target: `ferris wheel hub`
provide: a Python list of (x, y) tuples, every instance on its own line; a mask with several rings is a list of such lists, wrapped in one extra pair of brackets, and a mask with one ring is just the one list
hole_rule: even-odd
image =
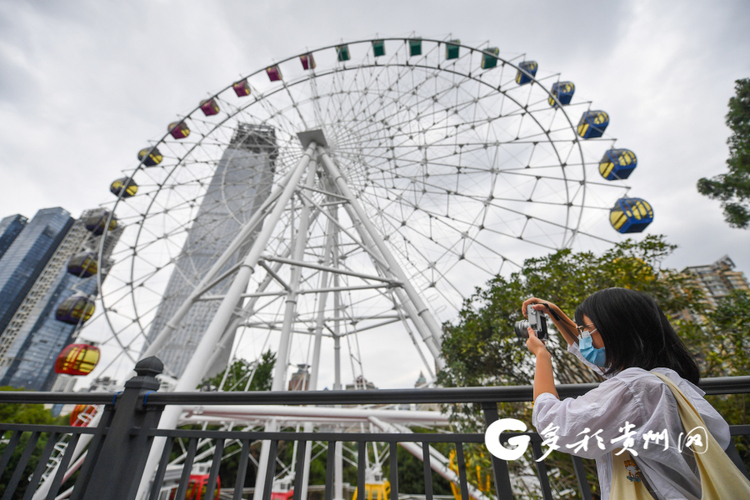
[(313, 142), (322, 147), (327, 148), (328, 146), (325, 136), (322, 130), (318, 129), (313, 129), (315, 130), (311, 130), (300, 132), (297, 135), (301, 143), (302, 143), (303, 149), (307, 149), (310, 143)]

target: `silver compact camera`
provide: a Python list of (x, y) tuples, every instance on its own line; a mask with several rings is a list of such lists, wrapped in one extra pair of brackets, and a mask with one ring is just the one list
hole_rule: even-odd
[(535, 332), (537, 337), (541, 340), (547, 340), (548, 335), (546, 319), (545, 315), (541, 312), (534, 309), (533, 304), (527, 306), (527, 319), (516, 322), (514, 326), (516, 334), (519, 338), (526, 339), (529, 337), (527, 328), (531, 327)]

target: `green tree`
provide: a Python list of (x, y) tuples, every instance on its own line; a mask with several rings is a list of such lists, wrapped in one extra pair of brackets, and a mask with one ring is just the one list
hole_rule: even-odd
[[(456, 324), (446, 324), (442, 348), (447, 367), (437, 377), (442, 386), (527, 385), (533, 380), (533, 360), (524, 343), (515, 336), (513, 324), (524, 317), (519, 306), (528, 297), (535, 296), (547, 299), (557, 304), (572, 317), (576, 307), (589, 295), (600, 289), (611, 287), (622, 287), (646, 292), (655, 297), (666, 311), (678, 312), (687, 309), (703, 311), (700, 291), (691, 285), (687, 277), (679, 273), (659, 269), (659, 263), (676, 248), (665, 241), (663, 236), (648, 236), (638, 243), (628, 239), (598, 256), (591, 252), (573, 252), (567, 248), (544, 257), (526, 260), (523, 269), (507, 278), (499, 276), (492, 279), (465, 301)], [(598, 381), (592, 372), (576, 359), (565, 352), (566, 344), (554, 334), (549, 341), (559, 383), (577, 383)]]
[[(250, 363), (243, 359), (238, 359), (228, 368), (214, 376), (203, 380), (199, 387), (206, 387), (217, 388), (223, 391), (266, 391), (271, 390), (273, 368), (275, 364), (276, 355), (268, 349), (257, 362)], [(225, 381), (223, 375), (229, 370)], [(248, 387), (248, 380), (250, 383)]]
[(721, 174), (711, 179), (701, 178), (697, 186), (700, 193), (713, 199), (721, 200), (726, 222), (732, 227), (746, 229), (750, 224), (750, 78), (735, 81), (736, 95), (729, 100), (729, 111), (726, 117), (726, 123), (734, 134), (728, 139), (729, 151), (729, 157), (727, 161), (729, 172), (725, 174)]
[[(0, 405), (0, 422), (6, 423), (44, 425), (68, 424), (62, 419), (57, 419), (41, 404), (25, 404), (7, 403)], [(6, 486), (10, 481), (12, 475), (30, 438), (30, 433), (26, 432), (22, 436), (5, 470), (0, 477), (0, 496), (4, 495)], [(24, 477), (28, 477), (35, 469), (49, 436), (46, 432), (39, 437), (25, 470)], [(15, 500), (22, 498), (29, 483), (22, 480), (11, 498)], [(7, 386), (2, 386), (0, 391), (18, 391), (23, 390)], [(0, 441), (10, 437), (10, 432), (6, 433), (0, 433)], [(7, 442), (0, 444), (0, 455), (4, 453)]]
[[(271, 391), (273, 369), (277, 356), (268, 349), (257, 361), (250, 363), (243, 359), (238, 359), (226, 369), (212, 377), (204, 379), (198, 388), (208, 387), (214, 390), (219, 389), (223, 391)], [(222, 460), (219, 473), (221, 486), (233, 488), (236, 481), (240, 455), (239, 450), (241, 445), (237, 442), (228, 446), (224, 453), (236, 452), (231, 456)], [(254, 486), (256, 467), (250, 462), (245, 481), (245, 486), (250, 487)], [(260, 444), (252, 448), (250, 452), (257, 462), (260, 452)], [(279, 450), (280, 458), (286, 453), (287, 444), (281, 441)]]

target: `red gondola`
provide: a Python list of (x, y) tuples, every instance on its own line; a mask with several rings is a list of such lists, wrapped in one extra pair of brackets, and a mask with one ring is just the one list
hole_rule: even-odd
[(69, 344), (58, 356), (54, 368), (56, 373), (71, 375), (88, 375), (96, 366), (100, 358), (100, 352), (99, 348), (92, 345), (84, 344)]
[(233, 84), (233, 89), (238, 97), (244, 97), (250, 95), (251, 91), (250, 87), (247, 80), (242, 80)]
[(219, 113), (220, 109), (214, 98), (206, 100), (202, 100), (200, 103), (200, 108), (203, 112), (205, 116), (210, 116), (215, 115)]
[(277, 64), (273, 66), (269, 67), (266, 70), (267, 74), (269, 77), (270, 81), (277, 81), (282, 80), (282, 77), (281, 72)]
[[(205, 498), (209, 476), (209, 474), (191, 474), (189, 478), (189, 482), (185, 498), (185, 500), (206, 500)], [(220, 479), (217, 475), (217, 483), (214, 491), (213, 500), (218, 500), (220, 494), (221, 484)], [(176, 489), (171, 492), (169, 499), (174, 500), (176, 493)]]
[(308, 53), (300, 56), (300, 59), (304, 70), (310, 70), (315, 68), (316, 66), (314, 58), (312, 53)]
[(70, 413), (70, 426), (79, 427), (86, 427), (90, 422), (96, 413), (97, 409), (96, 405), (88, 405), (80, 404), (75, 406), (74, 410)]
[(190, 133), (189, 127), (183, 122), (173, 122), (168, 125), (168, 130), (172, 136), (176, 139), (182, 139), (188, 137)]

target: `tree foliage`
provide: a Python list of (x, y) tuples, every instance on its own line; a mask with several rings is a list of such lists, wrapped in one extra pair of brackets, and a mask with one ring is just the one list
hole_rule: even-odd
[[(515, 336), (513, 324), (524, 317), (519, 307), (526, 298), (534, 296), (553, 301), (572, 318), (578, 304), (595, 291), (610, 287), (622, 287), (646, 292), (655, 297), (666, 311), (678, 312), (687, 308), (702, 310), (701, 293), (680, 273), (660, 270), (659, 263), (677, 247), (667, 243), (662, 236), (648, 236), (638, 243), (627, 239), (600, 255), (589, 252), (574, 252), (568, 249), (560, 250), (544, 257), (526, 260), (523, 269), (507, 278), (498, 276), (489, 281), (484, 288), (477, 288), (475, 292), (464, 304), (457, 323), (446, 325), (442, 348), (447, 367), (439, 374), (439, 383), (445, 386), (473, 386), (528, 385), (533, 379), (533, 356), (526, 350), (524, 342)], [(558, 383), (580, 383), (598, 381), (593, 373), (566, 351), (567, 344), (556, 335), (552, 335), (549, 343)]]
[(740, 228), (747, 228), (750, 224), (750, 78), (735, 81), (736, 95), (729, 100), (729, 111), (726, 117), (726, 123), (734, 134), (728, 139), (729, 151), (729, 157), (727, 161), (728, 173), (719, 175), (711, 179), (701, 178), (698, 182), (698, 191), (704, 195), (721, 201), (726, 221), (731, 227)]
[(204, 379), (200, 387), (208, 387), (225, 391), (266, 391), (271, 390), (273, 368), (275, 364), (276, 355), (269, 350), (267, 350), (258, 361), (251, 363), (243, 359), (239, 359), (226, 369), (213, 377)]
[[(65, 424), (65, 417), (57, 419), (41, 404), (0, 403), (0, 422), (18, 424), (48, 425)], [(21, 456), (29, 440), (31, 433), (24, 432), (5, 469), (0, 476), (0, 495), (5, 494), (5, 488), (10, 481), (12, 475), (20, 461)], [(25, 470), (24, 477), (28, 477), (35, 469), (49, 436), (47, 433), (43, 433), (38, 439)], [(22, 480), (11, 498), (14, 500), (22, 498), (29, 483)], [(0, 433), (0, 456), (4, 452), (7, 445), (3, 438), (9, 438), (10, 433)], [(18, 391), (25, 390), (6, 386), (2, 386), (0, 391)]]

